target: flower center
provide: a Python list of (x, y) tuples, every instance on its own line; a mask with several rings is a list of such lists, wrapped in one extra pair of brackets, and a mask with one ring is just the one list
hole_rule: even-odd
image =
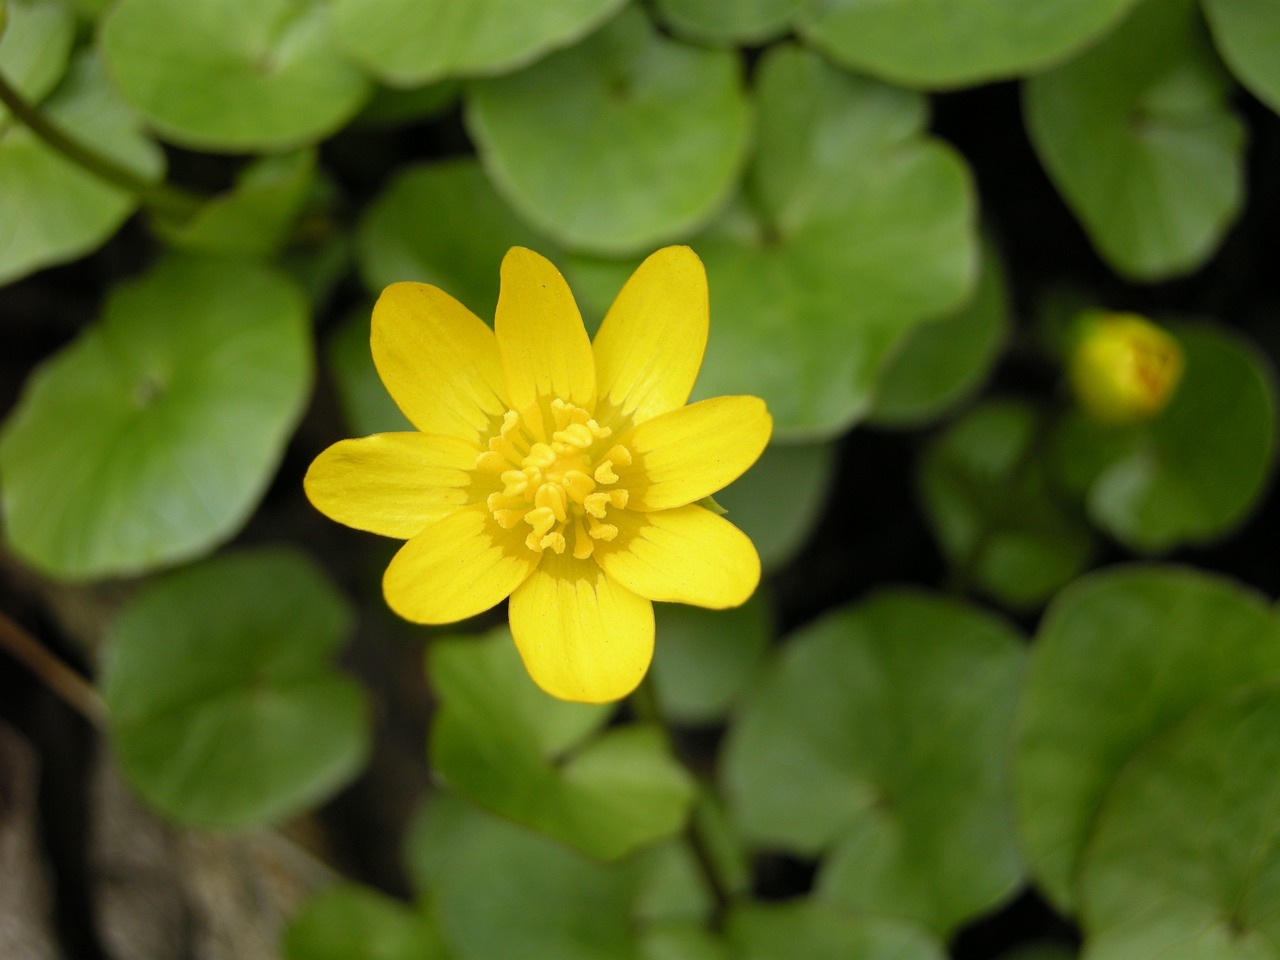
[(560, 554), (571, 547), (574, 558), (586, 559), (592, 556), (595, 541), (610, 541), (618, 535), (618, 527), (605, 521), (608, 509), (626, 507), (629, 492), (617, 486), (619, 480), (614, 467), (631, 465), (632, 457), (626, 447), (615, 443), (601, 456), (596, 453), (613, 432), (597, 423), (587, 411), (557, 398), (550, 405), (555, 428), (548, 440), (537, 436), (516, 410), (506, 411), (499, 433), (488, 441), (488, 451), (477, 457), (476, 469), (496, 475), (504, 488), (487, 496), (486, 504), (496, 521), (507, 530), (527, 525), (526, 547), (538, 553), (548, 549)]

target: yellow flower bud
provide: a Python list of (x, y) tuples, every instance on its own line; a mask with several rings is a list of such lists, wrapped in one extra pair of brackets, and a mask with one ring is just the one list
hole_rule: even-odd
[(1069, 362), (1069, 377), (1076, 400), (1087, 414), (1098, 421), (1111, 424), (1133, 424), (1152, 419), (1166, 407), (1181, 377), (1184, 361), (1182, 347), (1172, 335), (1143, 317), (1133, 314), (1092, 311), (1084, 314), (1077, 320), (1078, 334)]

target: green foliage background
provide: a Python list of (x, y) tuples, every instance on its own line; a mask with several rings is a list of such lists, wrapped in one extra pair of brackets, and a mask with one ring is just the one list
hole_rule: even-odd
[[(190, 830), (292, 830), (331, 854), (346, 878), (317, 884), (274, 938), (285, 960), (688, 960), (1022, 958), (1280, 960), (1280, 632), (1274, 506), (1265, 506), (1274, 457), (1280, 189), (1280, 5), (1263, 0), (736, 0), (0, 0), (0, 408), (1, 636), (33, 636), (98, 677), (112, 757), (138, 798)], [(712, 335), (694, 398), (745, 392), (767, 400), (777, 431), (760, 464), (717, 498), (759, 547), (768, 574), (756, 599), (732, 612), (661, 608), (652, 678), (623, 706), (561, 704), (531, 685), (497, 613), (442, 631), (393, 623), (376, 588), (388, 545), (329, 524), (302, 499), (300, 471), (328, 441), (404, 427), (368, 357), (369, 306), (387, 283), (426, 280), (491, 318), (502, 253), (520, 243), (558, 263), (593, 326), (642, 256), (667, 243), (689, 243), (707, 265)], [(1168, 406), (1149, 423), (1105, 427), (1074, 407), (1062, 373), (1076, 313), (1097, 308), (1154, 312), (1184, 347), (1187, 372)], [(4, 658), (0, 718), (30, 732), (23, 665)], [(395, 797), (376, 857), (352, 857), (375, 792)], [(388, 772), (387, 747), (409, 736), (417, 777)], [(100, 630), (67, 611), (92, 595)]]

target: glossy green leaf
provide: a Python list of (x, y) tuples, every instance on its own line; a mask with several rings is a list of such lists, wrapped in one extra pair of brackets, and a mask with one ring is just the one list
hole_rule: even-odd
[(598, 858), (612, 859), (681, 829), (693, 798), (693, 783), (668, 751), (661, 730), (636, 724), (600, 731), (611, 711), (608, 706), (562, 702), (541, 691), (528, 677), (506, 629), (499, 629), (483, 639), (465, 638), (436, 642), (429, 651), (428, 672), (442, 703), (430, 736), (432, 766), (458, 793), (491, 810)]
[(208, 202), (189, 220), (179, 225), (160, 223), (160, 232), (171, 245), (193, 252), (264, 257), (275, 254), (289, 239), (295, 221), (315, 184), (315, 153), (309, 150), (262, 158), (248, 165), (240, 174), (234, 189)]
[(1077, 905), (1075, 881), (1081, 850), (1091, 831), (1107, 789), (1122, 767), (1146, 744), (1163, 734), (1201, 703), (1235, 686), (1280, 675), (1280, 627), (1263, 598), (1226, 580), (1175, 567), (1133, 566), (1102, 572), (1076, 582), (1056, 597), (1042, 621), (1033, 651), (1017, 728), (1015, 768), (1016, 803), (1022, 847), (1039, 885), (1059, 908), (1069, 912)]
[(328, 341), (325, 356), (336, 387), (343, 414), (353, 436), (367, 436), (375, 433), (409, 431), (415, 429), (392, 400), (381, 380), (373, 363), (370, 345), (370, 316), (366, 309), (354, 314), (335, 331)]
[(757, 69), (759, 147), (749, 185), (754, 208), (737, 207), (692, 244), (707, 265), (712, 315), (710, 342), (695, 397), (754, 393), (766, 399), (775, 422), (775, 436), (790, 440), (826, 438), (843, 431), (868, 412), (879, 367), (910, 329), (961, 304), (972, 291), (977, 265), (971, 186), (965, 165), (951, 149), (923, 135), (927, 119), (922, 97), (841, 73), (811, 54), (788, 45), (769, 50)]
[(1204, 35), (1191, 0), (1145, 0), (1113, 35), (1069, 64), (1031, 80), (1025, 88), (1026, 126), (1042, 163), (1101, 255), (1119, 272), (1133, 279), (1155, 280), (1193, 271), (1212, 255), (1243, 204), (1244, 128), (1225, 103), (1231, 87)]
[[(66, 70), (74, 35), (74, 19), (70, 10), (59, 0), (12, 0), (6, 16), (0, 15), (0, 70), (6, 82), (29, 104), (37, 104), (54, 88)], [(0, 103), (0, 138), (6, 126), (18, 123), (6, 106)]]
[(1186, 364), (1181, 383), (1163, 414), (1147, 425), (1127, 430), (1095, 426), (1079, 418), (1068, 424), (1058, 439), (1056, 454), (1066, 473), (1085, 489), (1089, 516), (1098, 526), (1133, 549), (1156, 554), (1183, 543), (1208, 541), (1231, 531), (1247, 514), (1263, 492), (1273, 464), (1276, 401), (1273, 374), (1257, 349), (1230, 333), (1207, 326), (1180, 325), (1172, 328), (1185, 348)]
[(790, 21), (804, 0), (737, 0), (729, 4), (721, 0), (657, 0), (655, 6), (659, 16), (678, 33), (700, 41), (718, 43), (757, 44), (788, 31)]
[(149, 585), (129, 602), (112, 630), (103, 683), (115, 753), (130, 784), (154, 807), (177, 821), (206, 826), (242, 827), (281, 820), (319, 802), (358, 771), (367, 751), (368, 726), (362, 689), (332, 669), (331, 660), (351, 627), (352, 615), (344, 599), (305, 556), (282, 548), (225, 555), (173, 573)]
[(0, 465), (6, 538), (10, 547), (29, 564), (60, 578), (77, 579), (136, 574), (198, 556), (232, 536), (253, 510), (273, 474), (306, 399), (312, 374), (306, 303), (291, 283), (273, 270), (249, 262), (174, 258), (164, 261), (148, 275), (115, 288), (102, 320), (32, 373), (0, 439)]
[(335, 0), (332, 13), (334, 34), (344, 51), (356, 62), (383, 81), (396, 86), (410, 86), (457, 75), (471, 76), (505, 73), (527, 65), (548, 52), (573, 43), (608, 19), (626, 0), (544, 0), (531, 4), (514, 4), (500, 0)]
[(435, 284), (491, 325), (495, 313), (499, 286), (499, 265), (510, 246), (525, 245), (555, 260), (557, 252), (547, 239), (521, 222), (495, 192), (476, 160), (462, 159), (405, 168), (369, 207), (359, 227), (358, 248), (361, 274), (368, 290), (376, 295), (392, 283), (406, 280)]
[(1005, 623), (959, 603), (898, 590), (825, 617), (789, 641), (770, 673), (743, 705), (726, 743), (723, 767), (732, 810), (749, 839), (806, 855), (827, 854), (817, 881), (818, 896), (846, 908), (908, 918), (944, 935), (1012, 893), (1022, 875), (1005, 803), (1008, 787), (1005, 760), (1023, 662), (1021, 638)]
[(972, 584), (1016, 607), (1036, 604), (1084, 570), (1093, 551), (1092, 539), (1083, 521), (1058, 497), (1045, 466), (1046, 428), (1039, 413), (1027, 405), (1011, 401), (991, 401), (965, 415), (934, 440), (920, 460), (919, 483), (926, 515), (959, 584)]
[(672, 922), (703, 918), (708, 905), (689, 855), (671, 843), (652, 847), (619, 863), (603, 864), (583, 857), (547, 838), (487, 814), (446, 793), (436, 793), (422, 809), (411, 833), (408, 855), (410, 873), (435, 906), (444, 940), (462, 958), (477, 960), (659, 960), (644, 950), (644, 939)]
[(467, 123), (489, 176), (511, 204), (530, 223), (567, 246), (611, 254), (643, 253), (706, 223), (728, 199), (746, 156), (750, 125), (739, 60), (729, 52), (694, 47), (661, 37), (638, 10), (628, 9), (585, 43), (556, 54), (520, 73), (472, 84), (467, 95)]
[(1280, 7), (1268, 0), (1202, 0), (1202, 5), (1218, 50), (1236, 78), (1274, 111), (1280, 112), (1280, 59), (1275, 54), (1280, 45)]
[(1081, 867), (1082, 904), (1088, 960), (1129, 960), (1136, 957), (1195, 958), (1199, 960), (1262, 960), (1276, 956), (1280, 935), (1280, 912), (1276, 908), (1280, 882), (1280, 836), (1275, 815), (1280, 802), (1280, 687), (1270, 684), (1226, 697), (1192, 715), (1185, 723), (1144, 750), (1121, 772), (1107, 797)]
[(939, 417), (977, 389), (997, 359), (1009, 333), (1009, 297), (1003, 270), (993, 245), (987, 243), (984, 248), (977, 290), (968, 304), (938, 320), (916, 328), (882, 368), (876, 385), (874, 403), (868, 419), (874, 425), (892, 427), (918, 426)]
[(851, 913), (820, 901), (802, 900), (779, 904), (755, 903), (733, 909), (728, 922), (729, 937), (740, 947), (740, 960), (792, 960), (802, 957), (806, 960), (942, 960), (946, 955), (941, 946), (915, 927), (879, 916)]
[[(17, 122), (0, 118), (0, 285), (50, 264), (60, 263), (88, 253), (105, 241), (137, 206), (137, 199), (64, 159)], [(47, 120), (145, 179), (158, 179), (164, 168), (164, 157), (156, 145), (140, 133), (137, 119), (112, 92), (94, 55), (78, 56), (57, 90), (40, 107)]]
[(331, 48), (327, 6), (319, 0), (119, 0), (101, 22), (100, 40), (110, 74), (118, 90), (168, 140), (195, 149), (234, 152), (283, 149), (313, 143), (336, 131), (359, 109), (371, 89), (366, 77)]
[(675, 604), (660, 604), (655, 607), (657, 640), (651, 674), (663, 716), (674, 722), (686, 724), (712, 723), (723, 716), (755, 677), (772, 634), (769, 611), (758, 594), (742, 606), (726, 610), (711, 610)]
[(933, 88), (967, 86), (1036, 71), (1089, 44), (1112, 26), (1136, 0), (985, 0), (900, 0), (890, 3), (855, 0), (825, 0), (804, 6), (796, 24), (801, 34), (836, 61), (857, 71), (869, 73), (906, 86)]
[(449, 956), (430, 918), (421, 910), (390, 898), (369, 888), (344, 883), (327, 888), (311, 898), (291, 920), (283, 937), (284, 960), (445, 960)]

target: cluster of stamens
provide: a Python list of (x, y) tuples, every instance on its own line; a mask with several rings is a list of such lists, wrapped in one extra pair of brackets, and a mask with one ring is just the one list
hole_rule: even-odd
[(596, 460), (592, 455), (593, 448), (607, 440), (613, 431), (598, 424), (585, 410), (556, 398), (550, 403), (554, 426), (549, 441), (533, 437), (517, 411), (509, 410), (504, 416), (499, 433), (488, 441), (488, 450), (477, 457), (476, 469), (497, 475), (504, 488), (487, 496), (486, 504), (499, 525), (508, 530), (525, 523), (530, 528), (525, 540), (527, 547), (537, 553), (549, 549), (560, 555), (571, 545), (574, 558), (587, 559), (593, 554), (595, 541), (612, 541), (618, 534), (618, 527), (605, 521), (608, 508), (625, 508), (629, 493), (616, 486), (619, 478), (614, 468), (629, 466), (633, 459), (625, 446), (615, 444)]

